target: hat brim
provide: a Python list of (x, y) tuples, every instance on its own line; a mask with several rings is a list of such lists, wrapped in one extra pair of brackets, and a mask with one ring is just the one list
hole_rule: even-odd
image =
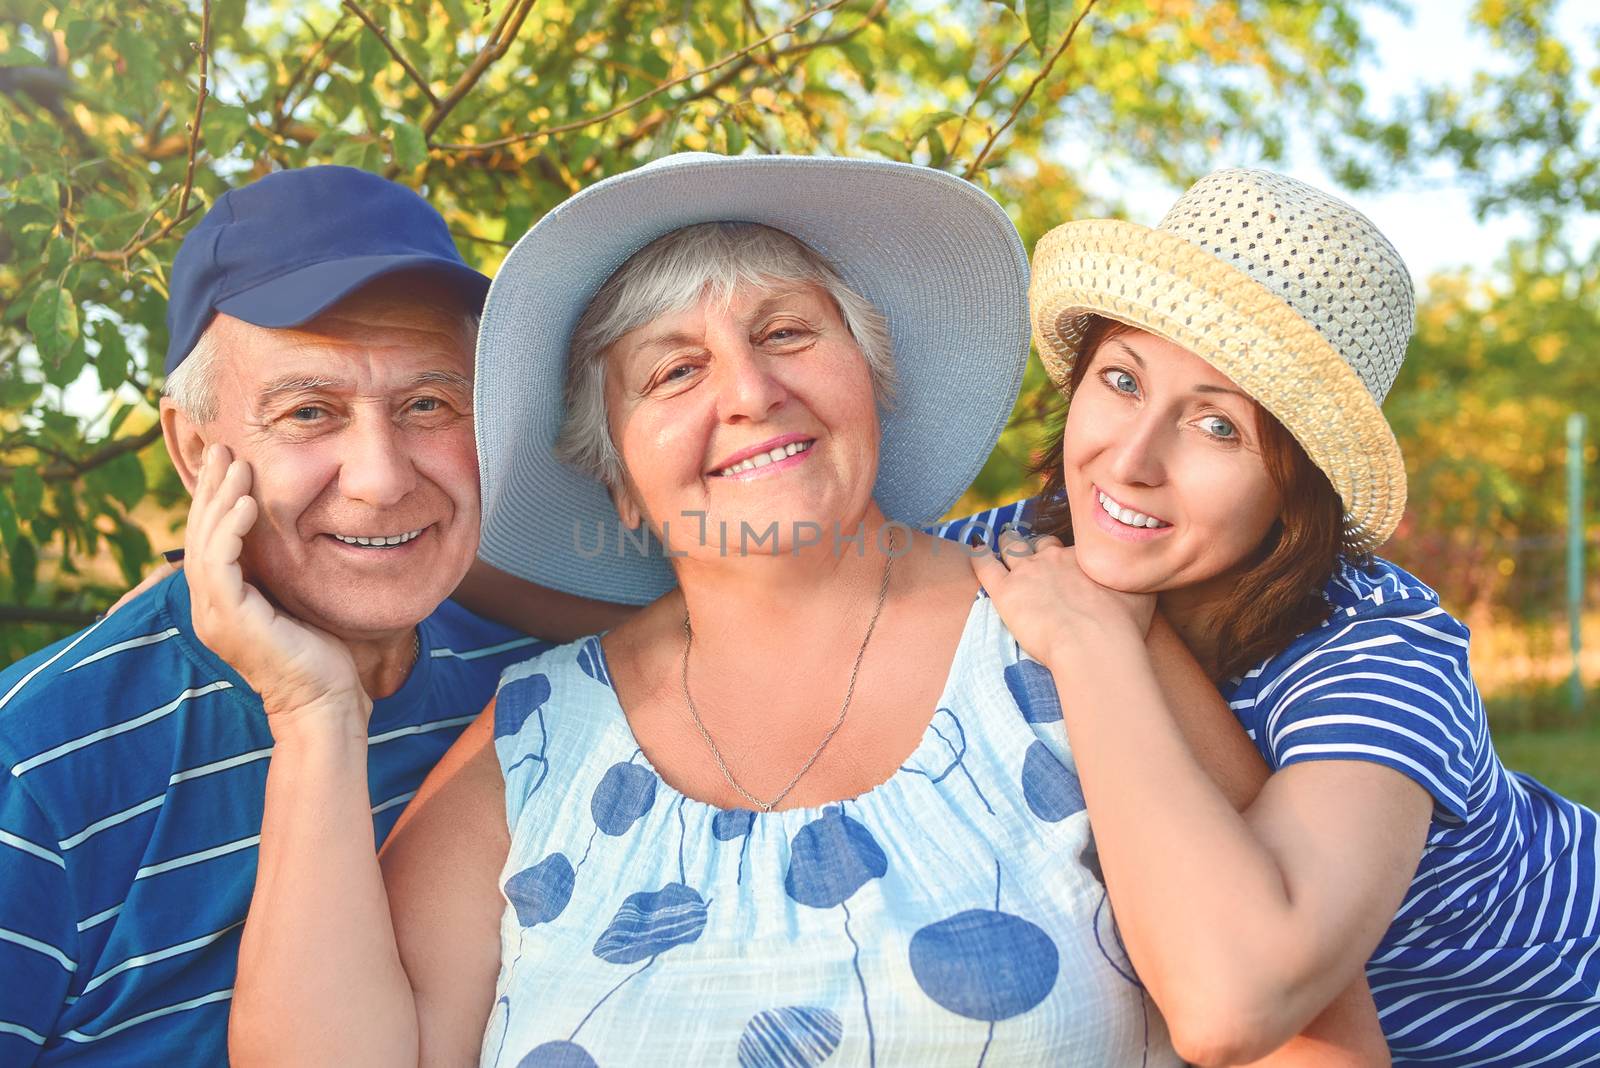
[(1321, 334), (1278, 295), (1234, 267), (1175, 235), (1121, 220), (1094, 220), (1064, 224), (1047, 233), (1036, 245), (1030, 298), (1035, 339), (1048, 374), (1065, 395), (1089, 316), (1100, 315), (1156, 334), (1203, 358), (1228, 377), (1282, 423), (1327, 476), (1346, 507), (1346, 545), (1359, 552), (1374, 549), (1392, 534), (1405, 507), (1406, 477), (1400, 448), (1379, 406), (1358, 375)]
[(592, 185), (549, 212), (513, 247), (491, 285), (479, 337), (475, 408), (483, 503), (480, 557), (494, 567), (557, 590), (622, 603), (643, 604), (672, 589), (676, 577), (659, 551), (642, 552), (622, 539), (617, 512), (602, 483), (556, 460), (552, 450), (564, 417), (563, 400), (569, 336), (598, 288), (630, 257), (654, 239), (685, 226), (712, 221), (754, 222), (787, 232), (829, 260), (849, 285), (887, 315), (896, 363), (893, 409), (880, 413), (882, 435), (875, 498), (888, 518), (920, 527), (944, 515), (975, 478), (1003, 429), (1018, 395), (1029, 346), (1026, 254), (1008, 216), (990, 196), (954, 175), (901, 163), (816, 157), (696, 157), (665, 160)]
[(346, 258), (309, 264), (217, 302), (216, 310), (264, 328), (285, 328), (304, 324), (359, 289), (379, 279), (402, 272), (425, 272), (439, 278), (445, 294), (461, 303), (464, 311), (479, 312), (490, 285), (489, 278), (461, 263), (429, 255), (388, 255)]

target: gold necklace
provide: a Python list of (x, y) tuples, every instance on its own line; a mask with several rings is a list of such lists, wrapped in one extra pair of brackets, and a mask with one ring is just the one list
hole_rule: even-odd
[(689, 656), (692, 640), (692, 631), (687, 605), (684, 617), (684, 650), (682, 655), (681, 674), (683, 694), (694, 724), (707, 745), (727, 783), (744, 799), (763, 812), (771, 812), (789, 794), (799, 781), (814, 765), (845, 720), (851, 701), (860, 665), (886, 599), (895, 556), (896, 530), (891, 526), (889, 530), (889, 547), (874, 611), (852, 668), (846, 694), (836, 720), (805, 763), (771, 801), (762, 801), (745, 789), (735, 778), (700, 716), (690, 693), (688, 678)]

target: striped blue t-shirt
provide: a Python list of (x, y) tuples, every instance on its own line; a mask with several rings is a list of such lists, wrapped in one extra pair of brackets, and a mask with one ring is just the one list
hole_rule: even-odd
[[(116, 614), (0, 673), (0, 1063), (7, 1066), (89, 1064), (219, 1065), (226, 1063), (226, 1023), (240, 933), (253, 889), (271, 739), (260, 701), (191, 631), (187, 585), (181, 573), (131, 602)], [(375, 840), (381, 843), (431, 767), (492, 696), (501, 668), (541, 651), (546, 644), (482, 619), (448, 600), (420, 625), (420, 661), (398, 693), (374, 702), (370, 726), (369, 773)]]
[(1502, 766), (1490, 740), (1483, 704), (1468, 665), (1468, 630), (1441, 607), (1435, 592), (1395, 565), (1376, 559), (1363, 569), (1344, 562), (1326, 589), (1333, 616), (1224, 690), (1232, 708), (1273, 770), (1309, 760), (1363, 760), (1386, 765), (1419, 783), (1434, 799), (1434, 812), (1421, 863), (1395, 919), (1367, 966), (1369, 981), (1396, 1064), (1559, 1066), (1600, 1063), (1600, 895), (1595, 874), (1600, 854), (1600, 822), (1595, 813)]

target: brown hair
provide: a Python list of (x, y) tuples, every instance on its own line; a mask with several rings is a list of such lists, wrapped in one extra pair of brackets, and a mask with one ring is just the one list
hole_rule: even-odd
[[(1216, 662), (1205, 666), (1215, 681), (1226, 681), (1286, 647), (1294, 637), (1325, 621), (1331, 611), (1323, 592), (1342, 553), (1349, 551), (1344, 539), (1344, 506), (1327, 478), (1283, 425), (1257, 404), (1257, 429), (1266, 470), (1282, 501), (1282, 512), (1210, 619), (1216, 642)], [(1065, 421), (1053, 432), (1033, 473), (1044, 476), (1035, 530), (1072, 544), (1071, 518), (1064, 492), (1063, 456)], [(1099, 345), (1135, 328), (1101, 316), (1092, 316), (1070, 376), (1069, 389), (1076, 392)]]

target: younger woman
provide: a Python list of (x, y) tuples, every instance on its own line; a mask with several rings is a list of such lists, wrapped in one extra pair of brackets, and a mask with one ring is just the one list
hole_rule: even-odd
[[(1467, 661), (1467, 632), (1423, 582), (1370, 553), (1392, 533), (1405, 503), (1405, 477), (1398, 448), (1379, 407), (1402, 361), (1415, 313), (1410, 278), (1394, 249), (1362, 214), (1313, 188), (1270, 172), (1224, 170), (1197, 182), (1155, 229), (1107, 220), (1066, 224), (1036, 248), (1031, 298), (1037, 345), (1071, 407), (1054, 451), (1035, 543), (1008, 537), (1006, 563), (979, 557), (973, 563), (1017, 641), (1055, 673), (1107, 884), (1132, 961), (1168, 1020), (1180, 1051), (1199, 1063), (1236, 1063), (1277, 1047), (1365, 969), (1396, 1063), (1567, 1065), (1600, 1061), (1600, 899), (1596, 890), (1597, 816), (1499, 763)], [(1227, 803), (1187, 751), (1152, 675), (1143, 637), (1158, 605), (1207, 668), (1275, 774), (1243, 815)]]

